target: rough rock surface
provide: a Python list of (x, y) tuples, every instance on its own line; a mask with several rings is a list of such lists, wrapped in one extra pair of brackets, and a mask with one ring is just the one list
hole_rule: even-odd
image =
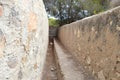
[(98, 78), (98, 80), (120, 80), (120, 6), (118, 6), (118, 7), (100, 14), (89, 17), (79, 21), (73, 22), (73, 23), (62, 26), (58, 31), (58, 36), (60, 41), (74, 56), (80, 63), (81, 64), (83, 64), (85, 68), (89, 70), (94, 76)]
[(41, 0), (0, 0), (0, 80), (40, 80), (44, 62), (45, 59), (48, 42), (48, 22), (47, 17), (43, 3), (43, 1)]

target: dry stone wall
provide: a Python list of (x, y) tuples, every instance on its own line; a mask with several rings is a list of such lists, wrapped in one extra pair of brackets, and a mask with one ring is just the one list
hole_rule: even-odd
[(47, 17), (43, 3), (43, 1), (41, 0), (0, 0), (0, 80), (41, 80), (41, 75), (43, 68), (44, 61), (45, 59), (48, 42), (48, 22)]
[(113, 9), (103, 13), (89, 17), (79, 21), (74, 22), (70, 24), (65, 25), (61, 27), (60, 28), (58, 32), (58, 37), (60, 41), (65, 47), (65, 48), (69, 50), (79, 62), (80, 64), (84, 65), (84, 69), (85, 68), (91, 72), (98, 80), (120, 80), (120, 6)]

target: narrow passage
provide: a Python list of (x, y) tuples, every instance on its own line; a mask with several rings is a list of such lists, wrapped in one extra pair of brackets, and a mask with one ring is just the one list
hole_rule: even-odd
[(42, 80), (58, 80), (57, 73), (56, 65), (54, 51), (54, 45), (52, 41), (50, 41), (49, 44), (46, 58), (45, 67), (44, 67)]

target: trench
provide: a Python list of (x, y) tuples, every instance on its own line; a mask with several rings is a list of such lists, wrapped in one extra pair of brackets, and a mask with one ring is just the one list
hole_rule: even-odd
[(51, 34), (49, 34), (49, 41), (47, 53), (45, 62), (43, 71), (42, 76), (42, 80), (96, 80), (93, 76), (93, 75), (89, 73), (89, 72), (85, 70), (81, 64), (79, 64), (75, 57), (60, 43), (58, 39), (57, 41), (56, 35), (54, 35), (55, 31), (53, 33), (53, 29), (49, 31), (51, 31)]
[(57, 34), (57, 28), (50, 27), (49, 32), (49, 41), (47, 53), (45, 62), (43, 71), (42, 76), (42, 80), (63, 80), (61, 73), (61, 72), (58, 60), (54, 46), (54, 39), (56, 38)]
[(46, 61), (44, 67), (42, 80), (59, 80), (58, 77), (58, 69), (56, 65), (56, 62), (54, 52), (54, 45), (53, 40), (50, 40), (49, 43), (47, 52)]

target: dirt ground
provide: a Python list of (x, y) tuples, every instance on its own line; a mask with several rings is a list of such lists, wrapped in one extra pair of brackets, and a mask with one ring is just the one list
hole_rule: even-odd
[(53, 49), (54, 50), (53, 46), (54, 48), (53, 42), (50, 42), (48, 48), (46, 60), (45, 65), (43, 72), (43, 75), (42, 80), (58, 80), (57, 73), (57, 71), (55, 61), (55, 57), (53, 51), (54, 53)]

